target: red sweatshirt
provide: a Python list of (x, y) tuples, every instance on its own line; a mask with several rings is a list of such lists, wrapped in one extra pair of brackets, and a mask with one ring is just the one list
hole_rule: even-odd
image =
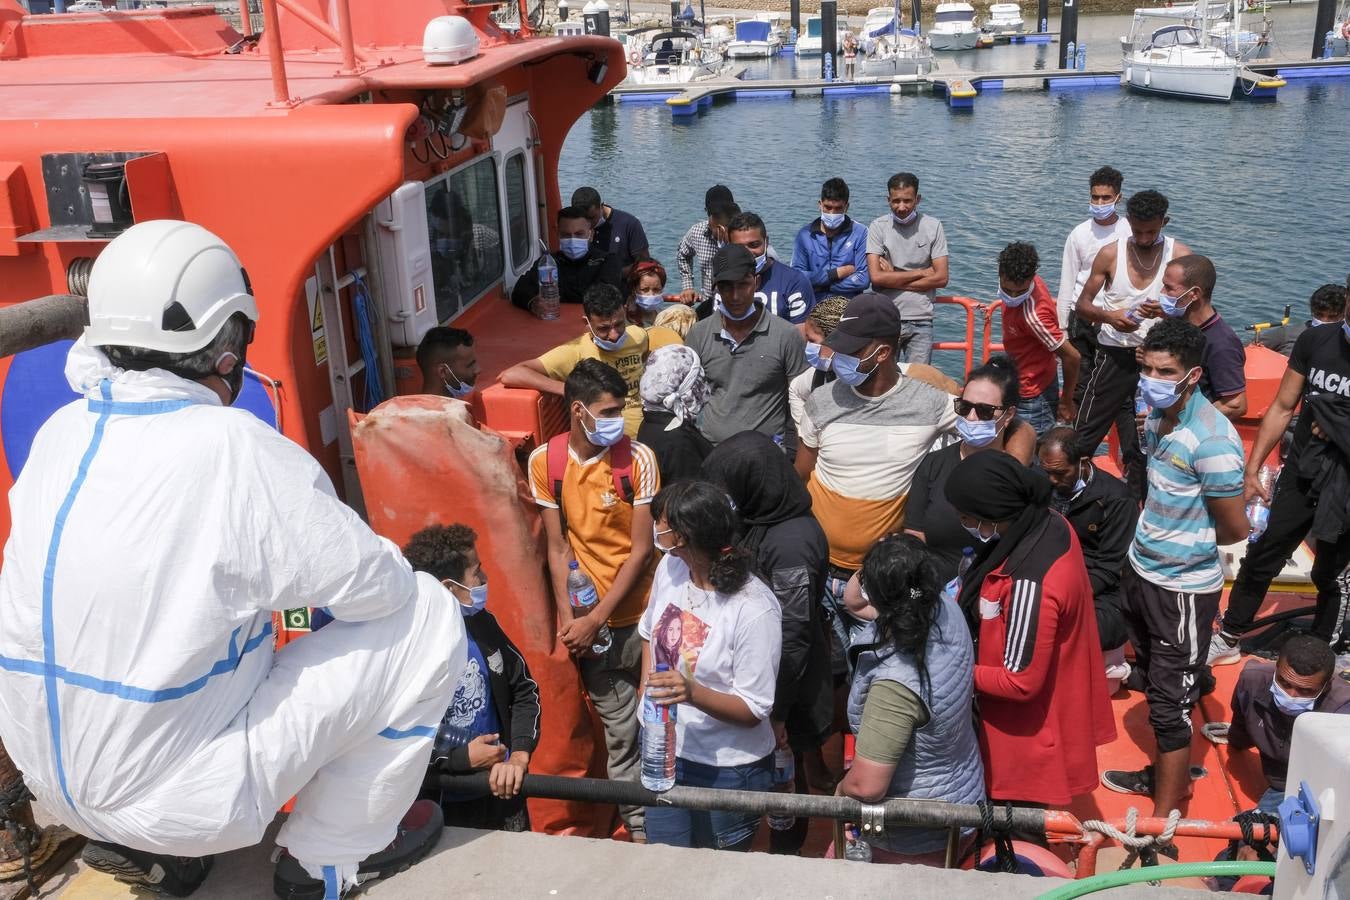
[(1116, 732), (1107, 691), (1090, 583), (1077, 538), (1065, 520), (1054, 512), (1040, 533), (1033, 531), (982, 584), (980, 599), (1000, 603), (997, 616), (981, 620), (974, 684), (981, 718), (980, 739), (990, 798), (1060, 805), (1097, 787), (1098, 773), (1095, 747), (1114, 740)]

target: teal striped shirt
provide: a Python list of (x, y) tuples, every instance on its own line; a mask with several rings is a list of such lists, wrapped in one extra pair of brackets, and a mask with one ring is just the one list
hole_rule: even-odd
[(1204, 593), (1223, 589), (1223, 578), (1216, 540), (1215, 522), (1205, 499), (1230, 497), (1242, 494), (1244, 457), (1242, 444), (1232, 424), (1196, 390), (1189, 398), (1175, 428), (1165, 436), (1157, 436), (1163, 414), (1156, 410), (1146, 419), (1144, 450), (1147, 456), (1148, 494), (1129, 553), (1130, 562), (1139, 576), (1165, 589), (1189, 593)]

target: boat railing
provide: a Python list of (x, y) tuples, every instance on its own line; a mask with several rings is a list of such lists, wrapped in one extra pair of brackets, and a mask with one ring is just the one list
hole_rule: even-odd
[[(969, 804), (905, 798), (884, 798), (872, 804), (851, 797), (677, 786), (662, 792), (649, 791), (639, 783), (530, 773), (524, 776), (520, 793), (523, 797), (591, 803), (726, 811), (754, 815), (831, 819), (855, 824), (863, 836), (879, 837), (892, 829), (912, 827), (948, 830), (947, 868), (956, 867), (960, 832), (965, 829), (980, 829), (985, 840), (1022, 834), (1043, 835), (1047, 842), (1077, 846), (1076, 879), (1095, 875), (1097, 852), (1110, 841), (1131, 849), (1169, 841), (1176, 836), (1241, 842), (1278, 840), (1278, 826), (1271, 822), (1255, 825), (1234, 820), (1219, 821), (1181, 818), (1177, 813), (1165, 818), (1139, 816), (1133, 809), (1118, 819), (1084, 821), (1067, 811), (989, 803)], [(474, 788), (487, 793), (488, 772), (469, 775), (441, 775), (441, 785), (457, 789)], [(845, 859), (841, 849), (836, 847), (835, 859)]]
[(988, 303), (964, 296), (939, 296), (934, 299), (935, 307), (935, 327), (937, 323), (937, 309), (941, 306), (961, 307), (965, 316), (961, 339), (936, 341), (933, 345), (933, 351), (956, 352), (962, 353), (964, 357), (963, 375), (975, 367), (978, 353), (978, 363), (986, 362), (991, 354), (1003, 350), (1002, 344), (993, 340), (993, 317), (1002, 306), (1001, 300)]

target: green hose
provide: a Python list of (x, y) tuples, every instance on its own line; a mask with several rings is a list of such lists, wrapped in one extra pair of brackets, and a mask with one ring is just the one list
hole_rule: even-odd
[(1271, 862), (1249, 861), (1226, 861), (1222, 862), (1201, 862), (1127, 869), (1091, 876), (1051, 890), (1039, 895), (1037, 900), (1068, 900), (1107, 889), (1143, 882), (1189, 877), (1258, 875), (1274, 877), (1277, 864)]

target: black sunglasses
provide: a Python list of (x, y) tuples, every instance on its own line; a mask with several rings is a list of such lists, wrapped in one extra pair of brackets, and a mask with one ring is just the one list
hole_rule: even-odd
[(954, 398), (953, 403), (956, 414), (965, 419), (973, 409), (976, 413), (977, 417), (980, 421), (989, 421), (994, 419), (997, 414), (1008, 407), (985, 403), (973, 403), (960, 398)]

